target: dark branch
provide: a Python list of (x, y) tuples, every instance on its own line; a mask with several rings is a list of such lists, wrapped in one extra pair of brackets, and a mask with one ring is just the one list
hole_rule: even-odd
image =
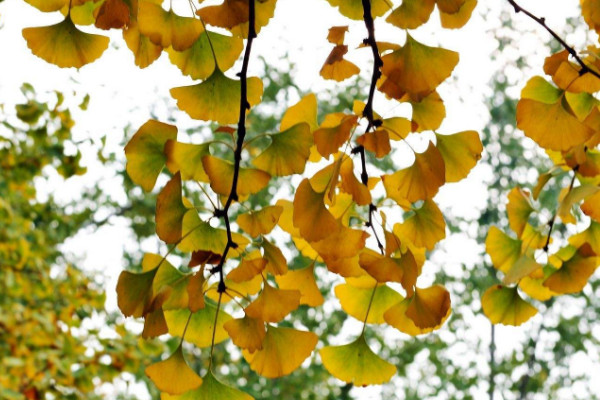
[[(368, 124), (365, 133), (367, 133), (372, 129), (381, 125), (381, 121), (375, 119), (373, 113), (373, 102), (377, 82), (381, 76), (381, 70), (383, 62), (380, 56), (378, 46), (375, 37), (375, 29), (371, 9), (371, 0), (362, 0), (364, 22), (369, 36), (364, 41), (365, 44), (370, 46), (373, 56), (373, 72), (369, 90), (369, 94), (367, 102), (363, 111), (363, 115), (367, 120)], [(360, 154), (361, 162), (361, 182), (367, 187), (369, 177), (366, 166), (366, 158), (364, 146), (360, 145), (353, 149), (352, 153), (356, 153)], [(373, 223), (373, 214), (378, 209), (372, 202), (369, 206), (369, 214), (366, 226), (371, 228), (374, 234), (379, 249), (384, 255), (384, 247), (379, 238)]]
[[(557, 211), (556, 213), (555, 211), (551, 219), (548, 223), (549, 231), (547, 235), (545, 244), (543, 248), (543, 249), (546, 253), (547, 254), (548, 253), (551, 236), (555, 223), (557, 215)], [(578, 165), (573, 168), (573, 176), (571, 179), (567, 194), (568, 193), (573, 189), (573, 188), (575, 180), (579, 167)]]
[(580, 57), (573, 47), (569, 46), (558, 34), (548, 27), (545, 21), (545, 18), (536, 16), (516, 3), (514, 0), (508, 0), (514, 9), (516, 13), (522, 12), (540, 25), (548, 31), (561, 45), (577, 62), (581, 67), (579, 74), (582, 75), (586, 73), (589, 73), (596, 77), (600, 79), (600, 74), (586, 65)]
[(239, 74), (240, 80), (241, 93), (240, 100), (239, 115), (236, 146), (234, 153), (234, 171), (230, 193), (223, 208), (215, 211), (215, 216), (223, 218), (226, 226), (227, 236), (227, 242), (219, 264), (211, 271), (219, 273), (219, 278), (218, 293), (224, 293), (226, 289), (224, 279), (223, 266), (230, 248), (236, 249), (237, 245), (233, 240), (228, 212), (230, 207), (233, 202), (238, 200), (237, 187), (239, 176), (242, 153), (243, 146), (246, 134), (246, 113), (250, 106), (247, 96), (247, 73), (253, 40), (257, 37), (255, 25), (255, 0), (249, 0), (249, 17), (248, 38), (243, 59), (242, 68)]

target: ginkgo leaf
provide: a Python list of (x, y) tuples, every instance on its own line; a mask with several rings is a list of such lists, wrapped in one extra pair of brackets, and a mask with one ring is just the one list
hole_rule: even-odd
[(444, 161), (440, 152), (434, 144), (430, 142), (426, 151), (422, 153), (415, 153), (415, 161), (410, 167), (402, 169), (390, 175), (383, 175), (382, 180), (388, 197), (394, 200), (399, 204), (404, 204), (407, 202), (413, 203), (419, 200), (425, 200), (433, 198), (445, 181), (445, 166)]
[(193, 313), (205, 307), (205, 299), (204, 295), (206, 288), (206, 281), (204, 277), (204, 270), (202, 267), (201, 270), (192, 276), (190, 278), (187, 287), (188, 298), (189, 300), (188, 306), (189, 310)]
[(334, 81), (341, 82), (359, 73), (360, 69), (353, 63), (347, 60), (343, 57), (348, 51), (348, 46), (344, 45), (338, 45), (333, 48), (322, 67), (319, 74), (325, 79), (336, 80)]
[[(190, 313), (187, 309), (165, 311), (165, 317), (170, 335), (181, 337), (185, 329), (185, 340), (199, 347), (207, 347), (211, 346), (213, 333), (213, 329), (215, 330), (214, 337), (214, 343), (217, 344), (227, 339), (228, 335), (222, 325), (233, 318), (221, 308), (216, 317), (217, 307), (208, 301), (203, 308), (194, 313)], [(215, 325), (215, 316), (216, 318), (216, 328)]]
[(452, 14), (458, 13), (465, 2), (467, 0), (436, 0), (436, 3), (439, 10), (441, 12)]
[(277, 289), (265, 283), (263, 290), (257, 299), (254, 300), (245, 310), (246, 314), (250, 317), (262, 320), (266, 322), (278, 322), (285, 318), (290, 313), (299, 307), (300, 293), (298, 290), (287, 290)]
[(360, 266), (370, 275), (380, 283), (391, 282), (396, 282), (401, 283), (406, 291), (408, 296), (412, 296), (413, 291), (419, 271), (414, 257), (410, 251), (400, 257), (395, 257), (383, 256), (374, 251), (366, 249), (361, 252), (359, 260)]
[[(462, 27), (470, 20), (472, 13), (475, 8), (477, 4), (477, 0), (461, 0), (463, 4), (457, 12), (449, 13), (445, 12), (440, 9), (440, 19), (442, 27), (450, 29), (457, 29)], [(439, 2), (438, 5), (439, 8)]]
[(517, 106), (517, 127), (543, 148), (552, 150), (565, 151), (588, 140), (593, 134), (593, 130), (581, 122), (564, 107), (564, 96), (559, 97), (555, 102), (550, 103), (553, 97), (551, 84), (537, 78), (534, 82), (530, 81), (521, 93), (522, 97)]
[(415, 325), (414, 321), (407, 316), (406, 312), (411, 302), (411, 298), (405, 298), (388, 309), (384, 314), (385, 322), (402, 332), (412, 336), (415, 336), (431, 332), (438, 328), (436, 327), (419, 328)]
[(348, 115), (340, 113), (328, 115), (320, 127), (320, 128), (313, 132), (314, 139), (317, 149), (322, 156), (327, 158), (332, 154), (336, 153), (343, 144), (348, 140), (353, 129), (356, 125), (358, 117), (354, 115)]
[[(236, 36), (246, 37), (248, 32), (249, 9), (248, 0), (224, 0), (222, 4), (218, 5), (205, 7), (196, 12), (208, 24), (226, 29)], [(276, 3), (276, 0), (265, 0), (256, 2), (255, 7), (255, 21), (256, 33), (260, 32), (261, 28), (267, 25), (268, 21), (273, 17)]]
[(387, 118), (382, 120), (382, 126), (388, 133), (390, 139), (397, 141), (405, 139), (408, 136), (412, 129), (411, 121), (405, 118), (399, 117), (393, 117), (391, 118)]
[[(182, 227), (183, 238), (177, 247), (184, 252), (201, 251), (208, 251), (220, 255), (225, 247), (227, 242), (227, 233), (225, 229), (215, 228), (208, 223), (201, 220), (196, 211), (193, 209), (186, 212), (183, 218)], [(249, 241), (246, 237), (233, 231), (232, 235), (233, 241), (237, 244), (237, 248), (230, 248), (229, 254), (236, 256), (243, 252)]]
[(575, 293), (582, 291), (590, 276), (594, 273), (600, 262), (600, 260), (592, 250), (589, 244), (584, 244), (572, 257), (564, 262), (560, 268), (547, 277), (543, 284), (554, 292), (562, 294)]
[[(364, 12), (361, 0), (326, 0), (334, 7), (338, 7), (341, 14), (353, 20), (362, 20)], [(384, 15), (391, 7), (391, 3), (386, 0), (371, 0), (371, 10), (373, 18)]]
[(385, 285), (379, 285), (368, 288), (361, 288), (347, 283), (338, 285), (334, 289), (336, 297), (339, 299), (343, 310), (349, 315), (362, 322), (366, 319), (366, 323), (373, 324), (382, 324), (385, 322), (383, 316), (384, 312), (396, 303), (402, 300), (402, 296), (394, 290)]
[[(205, 171), (209, 179), (211, 188), (217, 193), (224, 196), (228, 196), (231, 191), (235, 168), (233, 164), (225, 160), (210, 155), (202, 157), (202, 163)], [(246, 168), (240, 168), (236, 191), (238, 196), (244, 197), (248, 195), (257, 193), (267, 186), (271, 176), (266, 172), (258, 169)]]
[(331, 232), (326, 238), (317, 242), (311, 242), (310, 245), (323, 259), (327, 263), (339, 259), (345, 259), (353, 257), (359, 253), (365, 246), (366, 239), (368, 238), (369, 234), (361, 229), (353, 229), (340, 225), (335, 233)]
[[(218, 123), (226, 125), (236, 123), (239, 117), (239, 104), (241, 93), (240, 85), (238, 80), (231, 79), (226, 76), (217, 67), (209, 78), (198, 84), (189, 86), (177, 87), (170, 90), (171, 96), (177, 100), (177, 106), (188, 114), (192, 118), (207, 121), (214, 121)], [(249, 105), (254, 105), (259, 103), (262, 95), (263, 85), (261, 80), (256, 77), (250, 77), (247, 81), (247, 91)]]
[(317, 98), (312, 92), (302, 98), (298, 103), (288, 108), (281, 119), (280, 128), (282, 132), (287, 130), (295, 125), (303, 122), (309, 124), (311, 133), (318, 128), (317, 115)]
[(546, 301), (557, 295), (557, 294), (545, 286), (543, 284), (545, 278), (539, 278), (523, 277), (519, 282), (519, 288), (526, 294), (530, 297), (539, 301)]
[(253, 258), (247, 257), (243, 258), (238, 267), (232, 270), (227, 274), (227, 278), (233, 281), (238, 283), (247, 281), (253, 278), (258, 275), (264, 270), (266, 266), (268, 261), (264, 258), (259, 256), (260, 257)]
[(79, 68), (99, 58), (108, 47), (110, 38), (103, 36), (80, 31), (74, 24), (69, 14), (62, 22), (48, 26), (27, 28), (23, 29), (22, 34), (33, 54), (52, 64), (54, 64), (62, 68), (72, 67)]
[(580, 233), (572, 236), (569, 239), (569, 243), (574, 246), (578, 248), (582, 246), (586, 243), (591, 247), (592, 251), (598, 255), (600, 255), (600, 223), (593, 220), (590, 223), (589, 227)]
[(396, 372), (396, 367), (378, 356), (371, 350), (365, 340), (364, 335), (360, 335), (355, 341), (349, 344), (338, 346), (326, 346), (319, 351), (324, 366), (332, 375), (341, 380), (355, 386), (378, 385), (389, 381)]
[(521, 254), (521, 241), (510, 237), (507, 235), (496, 226), (492, 226), (489, 230), (486, 240), (486, 251), (490, 256), (494, 267), (506, 274), (518, 260)]
[(423, 98), (418, 101), (409, 99), (409, 103), (412, 107), (412, 130), (418, 132), (429, 130), (435, 130), (439, 128), (446, 115), (446, 110), (443, 101), (437, 91), (433, 91), (432, 93)]
[(310, 149), (313, 144), (313, 137), (310, 127), (308, 123), (300, 122), (287, 129), (280, 133), (268, 135), (271, 140), (270, 145), (252, 161), (254, 165), (274, 176), (285, 176), (303, 173), (308, 159), (310, 155)]
[(121, 0), (105, 0), (100, 6), (95, 14), (96, 14), (95, 26), (101, 29), (121, 29), (129, 25), (130, 21), (130, 10), (126, 3)]
[(385, 77), (378, 89), (392, 98), (401, 99), (407, 92), (416, 100), (421, 99), (434, 91), (440, 83), (450, 76), (458, 61), (458, 54), (452, 51), (441, 48), (429, 47), (418, 42), (409, 35), (407, 35), (406, 43), (402, 48), (382, 57), (383, 63), (382, 72)]
[(243, 42), (241, 38), (223, 35), (215, 32), (205, 31), (200, 34), (198, 38), (190, 47), (183, 51), (177, 51), (172, 48), (167, 49), (170, 61), (178, 67), (184, 75), (188, 75), (194, 79), (206, 79), (212, 74), (216, 67), (214, 57), (217, 59), (218, 69), (225, 71), (231, 68), (241, 53), (243, 48)]
[(177, 135), (177, 127), (154, 120), (149, 120), (143, 125), (137, 131), (125, 147), (125, 152), (127, 159), (127, 164), (126, 169), (128, 174), (134, 182), (140, 185), (147, 192), (152, 190), (155, 184), (157, 178), (165, 164), (165, 156), (163, 151), (165, 144), (169, 139), (175, 140)]
[(419, 329), (436, 329), (443, 324), (450, 314), (451, 310), (451, 305), (450, 296), (447, 290), (442, 285), (436, 285), (426, 288), (416, 288), (414, 294), (410, 299), (410, 302), (406, 310), (406, 316), (410, 318)]
[(495, 285), (486, 290), (482, 297), (481, 301), (484, 314), (488, 317), (493, 324), (498, 324), (518, 326), (527, 321), (537, 313), (537, 309), (521, 298), (518, 292), (517, 287), (511, 288), (500, 285)]
[(68, 3), (59, 11), (65, 16), (69, 15), (75, 25), (93, 25), (95, 22), (97, 13), (99, 9), (107, 0), (100, 1), (84, 0), (76, 0), (71, 3), (70, 9)]
[(174, 174), (180, 172), (182, 180), (193, 180), (201, 182), (208, 182), (209, 180), (204, 170), (202, 162), (203, 156), (210, 155), (209, 144), (196, 144), (182, 143), (175, 140), (167, 140), (164, 146), (164, 154), (166, 157), (166, 165), (170, 172)]
[(443, 215), (433, 200), (425, 200), (421, 208), (413, 209), (414, 214), (408, 217), (404, 222), (395, 224), (393, 230), (394, 234), (402, 241), (407, 240), (419, 247), (426, 247), (429, 251), (433, 249), (436, 243), (445, 238), (445, 229), (446, 225), (444, 220)]
[(314, 191), (308, 179), (304, 179), (297, 188), (293, 205), (293, 225), (298, 228), (301, 236), (308, 241), (319, 241), (329, 236), (333, 232), (338, 229), (339, 223), (327, 209), (324, 203), (324, 193), (318, 193)]
[(508, 270), (502, 282), (505, 286), (517, 282), (523, 278), (529, 275), (533, 272), (538, 270), (543, 267), (538, 263), (531, 257), (526, 255), (522, 255)]
[(276, 276), (275, 279), (279, 287), (286, 290), (296, 290), (300, 292), (300, 304), (306, 304), (312, 307), (316, 307), (321, 305), (324, 303), (324, 299), (316, 283), (314, 272), (314, 262), (310, 265), (303, 268), (289, 271), (283, 275)]
[(122, 271), (119, 277), (117, 285), (117, 297), (118, 307), (125, 316), (142, 317), (152, 298), (151, 287), (156, 271), (152, 270), (139, 274), (128, 271)]
[(345, 158), (342, 162), (340, 167), (341, 189), (345, 192), (351, 194), (353, 201), (358, 205), (367, 205), (371, 203), (372, 199), (371, 194), (368, 187), (362, 184), (356, 177), (354, 173), (354, 166), (351, 158)]
[(139, 28), (137, 21), (131, 21), (127, 29), (123, 29), (123, 37), (128, 48), (133, 52), (135, 65), (141, 68), (145, 68), (153, 63), (157, 59), (159, 58), (162, 53), (162, 47), (152, 43), (148, 37), (141, 34)]
[(345, 35), (348, 31), (348, 27), (347, 25), (345, 26), (336, 26), (329, 28), (327, 39), (329, 42), (335, 45), (340, 45), (344, 44)]
[[(569, 61), (570, 54), (567, 50), (563, 50), (546, 58), (544, 65), (544, 70), (547, 74), (551, 75), (554, 82), (561, 89), (574, 93), (580, 93), (585, 92), (590, 93), (594, 93), (600, 90), (600, 80), (590, 73), (582, 73), (580, 65)], [(596, 61), (595, 56), (590, 56), (585, 59), (588, 68), (598, 71), (598, 65), (595, 65)]]
[(386, 19), (387, 22), (402, 29), (415, 29), (428, 21), (435, 5), (435, 0), (403, 0), (401, 5), (392, 11)]
[(521, 236), (531, 213), (535, 211), (529, 197), (530, 196), (529, 192), (515, 186), (509, 193), (508, 198), (507, 213), (511, 229), (519, 236)]
[(214, 253), (210, 251), (205, 251), (199, 250), (201, 251), (193, 251), (188, 265), (189, 269), (199, 265), (213, 264), (214, 265), (218, 264), (221, 260), (221, 255)]
[(572, 188), (562, 200), (557, 211), (557, 214), (561, 219), (564, 223), (574, 223), (576, 222), (571, 213), (572, 207), (577, 203), (595, 194), (600, 192), (600, 187), (593, 185), (586, 184), (573, 188)]
[(223, 327), (228, 333), (235, 345), (252, 353), (262, 348), (262, 343), (266, 335), (266, 331), (264, 321), (246, 315), (242, 318), (234, 319), (226, 322)]
[(268, 272), (274, 275), (283, 275), (288, 271), (287, 262), (280, 248), (276, 246), (264, 238), (261, 245), (264, 253), (264, 257), (267, 261), (265, 268)]
[(242, 229), (253, 237), (257, 237), (260, 235), (264, 235), (270, 232), (276, 225), (283, 210), (283, 208), (279, 206), (268, 206), (258, 211), (254, 212), (251, 211), (247, 213), (241, 214), (237, 217), (237, 223)]
[(215, 378), (212, 371), (208, 370), (206, 374), (203, 378), (203, 382), (201, 386), (182, 395), (170, 395), (165, 393), (161, 394), (161, 400), (244, 400), (254, 400), (253, 397), (243, 392), (224, 384)]
[(50, 12), (57, 11), (64, 7), (69, 5), (69, 0), (23, 0), (27, 3), (43, 12)]
[(473, 131), (465, 131), (450, 135), (444, 135), (436, 134), (436, 146), (440, 153), (444, 161), (445, 169), (445, 182), (457, 182), (465, 178), (481, 157), (483, 146), (480, 138), (477, 132)]
[(182, 233), (182, 220), (187, 210), (183, 204), (182, 199), (182, 189), (181, 176), (178, 172), (165, 186), (161, 191), (157, 197), (156, 208), (156, 230), (158, 237), (166, 243), (175, 243), (181, 239)]
[(162, 6), (154, 3), (143, 0), (139, 2), (139, 6), (137, 19), (140, 32), (149, 38), (151, 42), (164, 48), (171, 46), (178, 51), (182, 51), (190, 47), (204, 30), (201, 22), (197, 19), (189, 17), (183, 17), (176, 14), (171, 10), (165, 11)]
[(275, 378), (287, 375), (299, 367), (302, 363), (312, 352), (317, 343), (318, 339), (317, 335), (311, 332), (301, 331), (285, 327), (275, 327), (268, 324), (267, 332), (262, 344), (262, 349), (256, 351), (252, 353), (245, 350), (243, 352), (243, 356), (250, 365), (251, 369), (260, 375), (269, 378)]
[(367, 150), (375, 154), (376, 158), (381, 158), (390, 153), (391, 149), (390, 142), (390, 136), (387, 130), (383, 129), (377, 129), (376, 131), (368, 132), (364, 134), (357, 138), (357, 143), (363, 146)]
[(181, 394), (191, 390), (195, 389), (201, 385), (203, 381), (190, 367), (185, 360), (183, 353), (182, 345), (180, 345), (170, 357), (165, 360), (155, 363), (146, 368), (145, 373), (153, 382), (159, 390), (171, 394)]

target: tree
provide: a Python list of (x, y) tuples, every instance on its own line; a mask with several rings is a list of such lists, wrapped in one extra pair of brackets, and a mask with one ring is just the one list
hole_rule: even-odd
[[(376, 26), (386, 23), (412, 31), (427, 22), (436, 7), (443, 28), (459, 28), (467, 22), (477, 1), (405, 1), (394, 7), (386, 0), (329, 1), (346, 18), (363, 21), (367, 38), (363, 42), (372, 54), (371, 77), (365, 102), (355, 101), (351, 110), (335, 112), (318, 119), (316, 96), (308, 94), (283, 114), (278, 134), (250, 131), (246, 113), (261, 100), (262, 80), (247, 76), (254, 41), (274, 13), (275, 0), (227, 0), (221, 5), (198, 8), (195, 19), (162, 9), (160, 2), (109, 0), (99, 2), (58, 0), (52, 3), (27, 1), (43, 11), (63, 10), (67, 17), (57, 25), (24, 29), (23, 34), (34, 54), (61, 67), (80, 67), (100, 57), (109, 42), (106, 37), (84, 33), (74, 25), (87, 20), (102, 29), (121, 28), (139, 66), (146, 67), (166, 48), (172, 62), (200, 83), (170, 90), (179, 107), (195, 119), (215, 122), (210, 138), (201, 143), (178, 142), (178, 127), (151, 119), (141, 127), (125, 147), (129, 177), (147, 191), (152, 191), (165, 165), (170, 177), (156, 198), (156, 235), (170, 247), (162, 255), (146, 254), (139, 272), (123, 271), (117, 288), (120, 308), (126, 316), (144, 317), (144, 338), (168, 334), (182, 338), (169, 358), (151, 365), (145, 371), (167, 398), (201, 398), (210, 392), (212, 396), (250, 398), (246, 394), (219, 382), (214, 373), (215, 345), (229, 338), (240, 348), (251, 369), (270, 379), (289, 374), (311, 354), (319, 338), (312, 332), (285, 323), (284, 318), (303, 304), (314, 307), (324, 302), (318, 287), (325, 269), (346, 279), (334, 289), (344, 312), (363, 323), (363, 329), (346, 345), (321, 347), (319, 353), (324, 366), (333, 376), (356, 386), (384, 383), (396, 373), (396, 366), (373, 352), (375, 340), (368, 325), (387, 324), (413, 336), (437, 330), (450, 315), (450, 293), (441, 285), (417, 286), (427, 255), (446, 234), (446, 222), (433, 198), (443, 185), (463, 179), (480, 158), (483, 147), (477, 133), (469, 130), (445, 136), (436, 132), (445, 116), (443, 101), (435, 89), (450, 76), (458, 61), (457, 52), (422, 44), (408, 32), (403, 45), (376, 41)], [(599, 82), (594, 48), (583, 58), (538, 17), (509, 0), (512, 7), (544, 27), (565, 49), (547, 58), (544, 68), (555, 84), (534, 76), (525, 87), (516, 109), (517, 126), (540, 147), (548, 151), (556, 167), (540, 176), (539, 184), (530, 192), (518, 187), (510, 192), (507, 210), (509, 227), (517, 238), (495, 226), (490, 229), (485, 244), (493, 266), (504, 274), (502, 284), (493, 284), (482, 296), (483, 311), (493, 323), (520, 325), (538, 312), (521, 294), (541, 302), (559, 295), (580, 292), (598, 265), (597, 220), (597, 101), (594, 97)], [(334, 46), (321, 71), (323, 78), (341, 81), (358, 73), (358, 68), (344, 57), (349, 48), (343, 43), (347, 27), (332, 27), (327, 38)], [(411, 107), (410, 117), (382, 118), (374, 109), (375, 98), (382, 95)], [(270, 233), (277, 225), (291, 236), (300, 257), (292, 269)], [(552, 178), (565, 186), (552, 212), (534, 204)], [(203, 379), (189, 366), (185, 355), (193, 351), (183, 342), (208, 348)], [(596, 1), (582, 1), (584, 19), (595, 30)], [(273, 190), (291, 175), (299, 175), (293, 196)], [(589, 227), (572, 236), (569, 229), (554, 229), (559, 220), (565, 225), (589, 220)], [(239, 81), (224, 74), (244, 51)], [(399, 169), (389, 154), (415, 159), (410, 166)], [(175, 268), (166, 258), (177, 253), (190, 262)], [(226, 29), (231, 37), (208, 31), (207, 24)], [(582, 202), (583, 215), (572, 215), (572, 208)], [(318, 172), (305, 174), (309, 161)]]

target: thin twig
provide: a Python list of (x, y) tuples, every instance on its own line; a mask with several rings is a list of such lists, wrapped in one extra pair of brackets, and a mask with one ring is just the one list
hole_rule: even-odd
[(522, 12), (540, 25), (548, 31), (561, 45), (577, 62), (581, 66), (581, 70), (579, 71), (579, 75), (582, 75), (586, 73), (589, 73), (596, 77), (600, 79), (600, 73), (588, 67), (580, 57), (574, 48), (570, 46), (555, 32), (549, 27), (546, 25), (545, 18), (536, 16), (516, 3), (514, 0), (508, 0), (514, 9), (516, 13)]

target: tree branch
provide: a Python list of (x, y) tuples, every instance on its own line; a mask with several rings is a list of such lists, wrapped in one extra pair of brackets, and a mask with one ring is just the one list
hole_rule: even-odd
[(234, 171), (230, 193), (223, 208), (215, 211), (215, 216), (223, 218), (226, 226), (227, 234), (227, 242), (221, 259), (219, 263), (211, 272), (219, 272), (219, 278), (218, 293), (224, 293), (226, 288), (224, 281), (223, 267), (227, 254), (231, 248), (236, 248), (237, 244), (233, 241), (228, 211), (233, 201), (238, 201), (237, 186), (242, 156), (243, 146), (246, 134), (246, 113), (250, 106), (247, 97), (247, 73), (253, 40), (257, 37), (255, 25), (255, 0), (249, 0), (249, 5), (248, 38), (243, 59), (242, 68), (239, 74), (241, 91), (236, 146), (234, 153)]
[(514, 9), (516, 13), (522, 12), (530, 18), (532, 19), (548, 31), (561, 45), (577, 62), (581, 67), (579, 74), (582, 75), (586, 73), (589, 73), (596, 77), (600, 79), (600, 73), (588, 67), (580, 57), (573, 47), (569, 46), (558, 34), (548, 27), (545, 21), (545, 18), (536, 16), (527, 10), (518, 5), (515, 0), (508, 0)]

